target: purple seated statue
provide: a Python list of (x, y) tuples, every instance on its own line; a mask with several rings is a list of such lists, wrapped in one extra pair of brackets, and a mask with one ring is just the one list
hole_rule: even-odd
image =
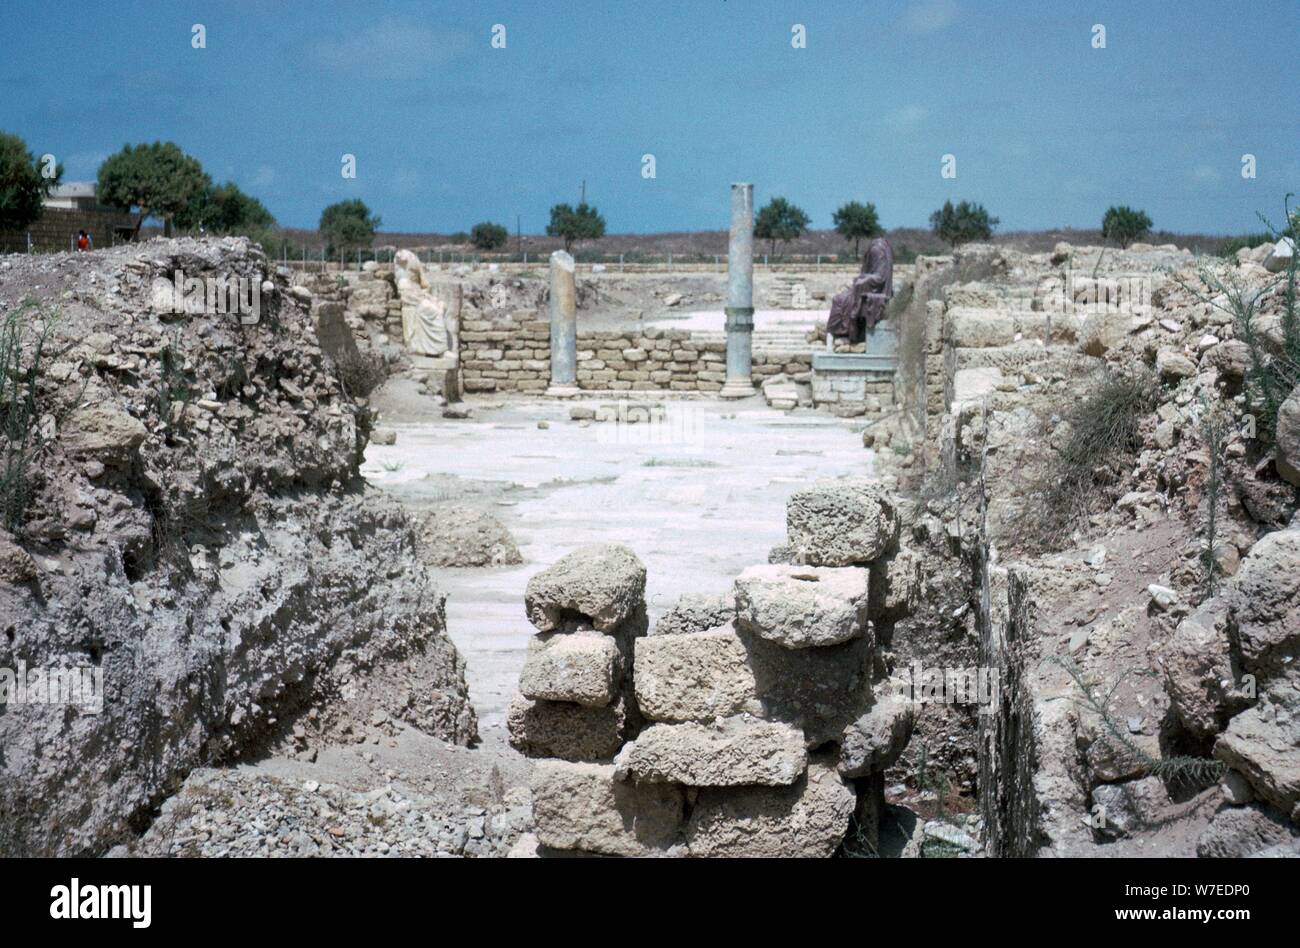
[(854, 279), (851, 285), (833, 298), (827, 325), (828, 336), (846, 337), (851, 344), (861, 343), (883, 317), (886, 305), (893, 294), (892, 273), (893, 259), (891, 246), (884, 238), (873, 238), (864, 254), (861, 272)]

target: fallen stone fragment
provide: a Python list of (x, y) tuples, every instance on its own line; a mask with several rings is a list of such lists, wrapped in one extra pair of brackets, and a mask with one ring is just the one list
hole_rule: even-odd
[(871, 710), (844, 730), (837, 770), (846, 777), (861, 777), (873, 772), (883, 771), (897, 760), (910, 739), (917, 712), (912, 701), (900, 695), (888, 695), (877, 702)]

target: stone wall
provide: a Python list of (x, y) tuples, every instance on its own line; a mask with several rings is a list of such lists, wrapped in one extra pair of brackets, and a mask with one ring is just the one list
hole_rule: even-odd
[[(577, 382), (580, 389), (594, 391), (641, 391), (718, 392), (725, 379), (725, 342), (692, 331), (649, 327), (638, 330), (579, 331), (577, 339)], [(467, 316), (461, 324), (460, 353), (463, 382), (466, 392), (542, 392), (548, 387), (550, 378), (550, 324), (536, 309), (521, 309), (499, 317)], [(806, 378), (811, 368), (811, 352), (759, 351), (754, 353), (753, 375), (756, 382), (782, 373)]]
[(84, 209), (62, 208), (45, 208), (40, 218), (28, 227), (18, 231), (0, 231), (0, 252), (27, 252), (27, 234), (31, 235), (33, 250), (40, 252), (69, 251), (73, 249), (72, 241), (79, 230), (84, 229), (90, 234), (96, 250), (114, 246), (114, 228), (134, 226), (134, 218), (131, 214), (109, 208)]
[(900, 523), (895, 499), (865, 478), (821, 482), (793, 495), (787, 509), (788, 563), (761, 564), (740, 573), (729, 596), (685, 598), (646, 636), (644, 617), (645, 570), (631, 552), (620, 546), (587, 547), (574, 552), (529, 581), (525, 611), (539, 631), (524, 668), (509, 721), (510, 743), (527, 755), (540, 758), (532, 779), (535, 833), (518, 854), (577, 852), (619, 856), (830, 856), (841, 848), (858, 855), (877, 854), (885, 775), (910, 738), (915, 712), (911, 699), (888, 691), (882, 674), (891, 626), (912, 605), (909, 558), (898, 549)]

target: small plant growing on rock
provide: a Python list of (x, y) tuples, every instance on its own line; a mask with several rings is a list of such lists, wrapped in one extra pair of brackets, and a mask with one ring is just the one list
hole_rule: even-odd
[(1103, 476), (1140, 447), (1139, 422), (1158, 405), (1159, 390), (1156, 379), (1146, 370), (1122, 371), (1106, 369), (1095, 379), (1089, 392), (1063, 409), (1060, 415), (1066, 433), (1031, 492), (1031, 498), (1020, 518), (1020, 530), (1031, 547), (1047, 547), (1066, 539), (1075, 524), (1094, 510)]
[(1103, 689), (1100, 682), (1089, 680), (1075, 662), (1067, 657), (1053, 656), (1048, 660), (1063, 669), (1069, 676), (1081, 694), (1083, 706), (1097, 715), (1103, 726), (1104, 734), (1097, 739), (1110, 742), (1119, 748), (1128, 759), (1140, 765), (1144, 776), (1155, 776), (1169, 783), (1182, 783), (1189, 786), (1202, 786), (1219, 779), (1227, 768), (1221, 761), (1201, 757), (1183, 756), (1155, 758), (1134, 742), (1125, 728), (1120, 726), (1115, 719), (1113, 708), (1114, 699), (1125, 676), (1121, 676), (1108, 688)]
[[(1245, 379), (1252, 409), (1256, 411), (1256, 434), (1266, 443), (1273, 441), (1279, 408), (1300, 383), (1300, 308), (1297, 303), (1300, 286), (1300, 256), (1293, 252), (1284, 275), (1263, 287), (1248, 287), (1237, 279), (1220, 277), (1206, 264), (1197, 269), (1198, 287), (1180, 279), (1178, 284), (1205, 304), (1215, 307), (1232, 318), (1236, 337), (1248, 347), (1249, 361)], [(1275, 241), (1288, 238), (1300, 245), (1300, 220), (1288, 204), (1293, 195), (1288, 194), (1286, 201), (1286, 227), (1279, 231), (1261, 216)], [(1282, 289), (1282, 309), (1276, 330), (1261, 317), (1261, 303), (1280, 285)]]

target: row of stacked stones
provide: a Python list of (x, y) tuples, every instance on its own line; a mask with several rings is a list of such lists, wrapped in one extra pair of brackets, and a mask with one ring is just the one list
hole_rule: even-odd
[[(719, 392), (725, 379), (725, 341), (720, 338), (702, 338), (687, 330), (648, 327), (639, 331), (580, 331), (577, 338), (576, 379), (579, 389), (597, 391), (650, 391)], [(520, 309), (505, 315), (474, 314), (464, 320), (459, 338), (464, 388), (471, 392), (544, 391), (550, 380), (550, 323), (533, 309)], [(755, 352), (753, 374), (758, 377), (809, 372), (811, 356), (806, 352)]]
[(786, 514), (792, 563), (763, 564), (742, 571), (729, 597), (686, 597), (645, 635), (644, 568), (631, 552), (620, 546), (587, 547), (574, 552), (529, 582), (526, 605), (539, 634), (524, 668), (510, 720), (511, 743), (538, 761), (533, 778), (533, 807), (537, 850), (624, 856), (831, 856), (841, 847), (874, 850), (884, 801), (884, 771), (901, 753), (914, 725), (911, 702), (875, 687), (885, 675), (883, 630), (910, 596), (891, 564), (898, 560), (899, 519), (893, 502), (874, 481), (855, 479), (818, 483), (792, 496)]

